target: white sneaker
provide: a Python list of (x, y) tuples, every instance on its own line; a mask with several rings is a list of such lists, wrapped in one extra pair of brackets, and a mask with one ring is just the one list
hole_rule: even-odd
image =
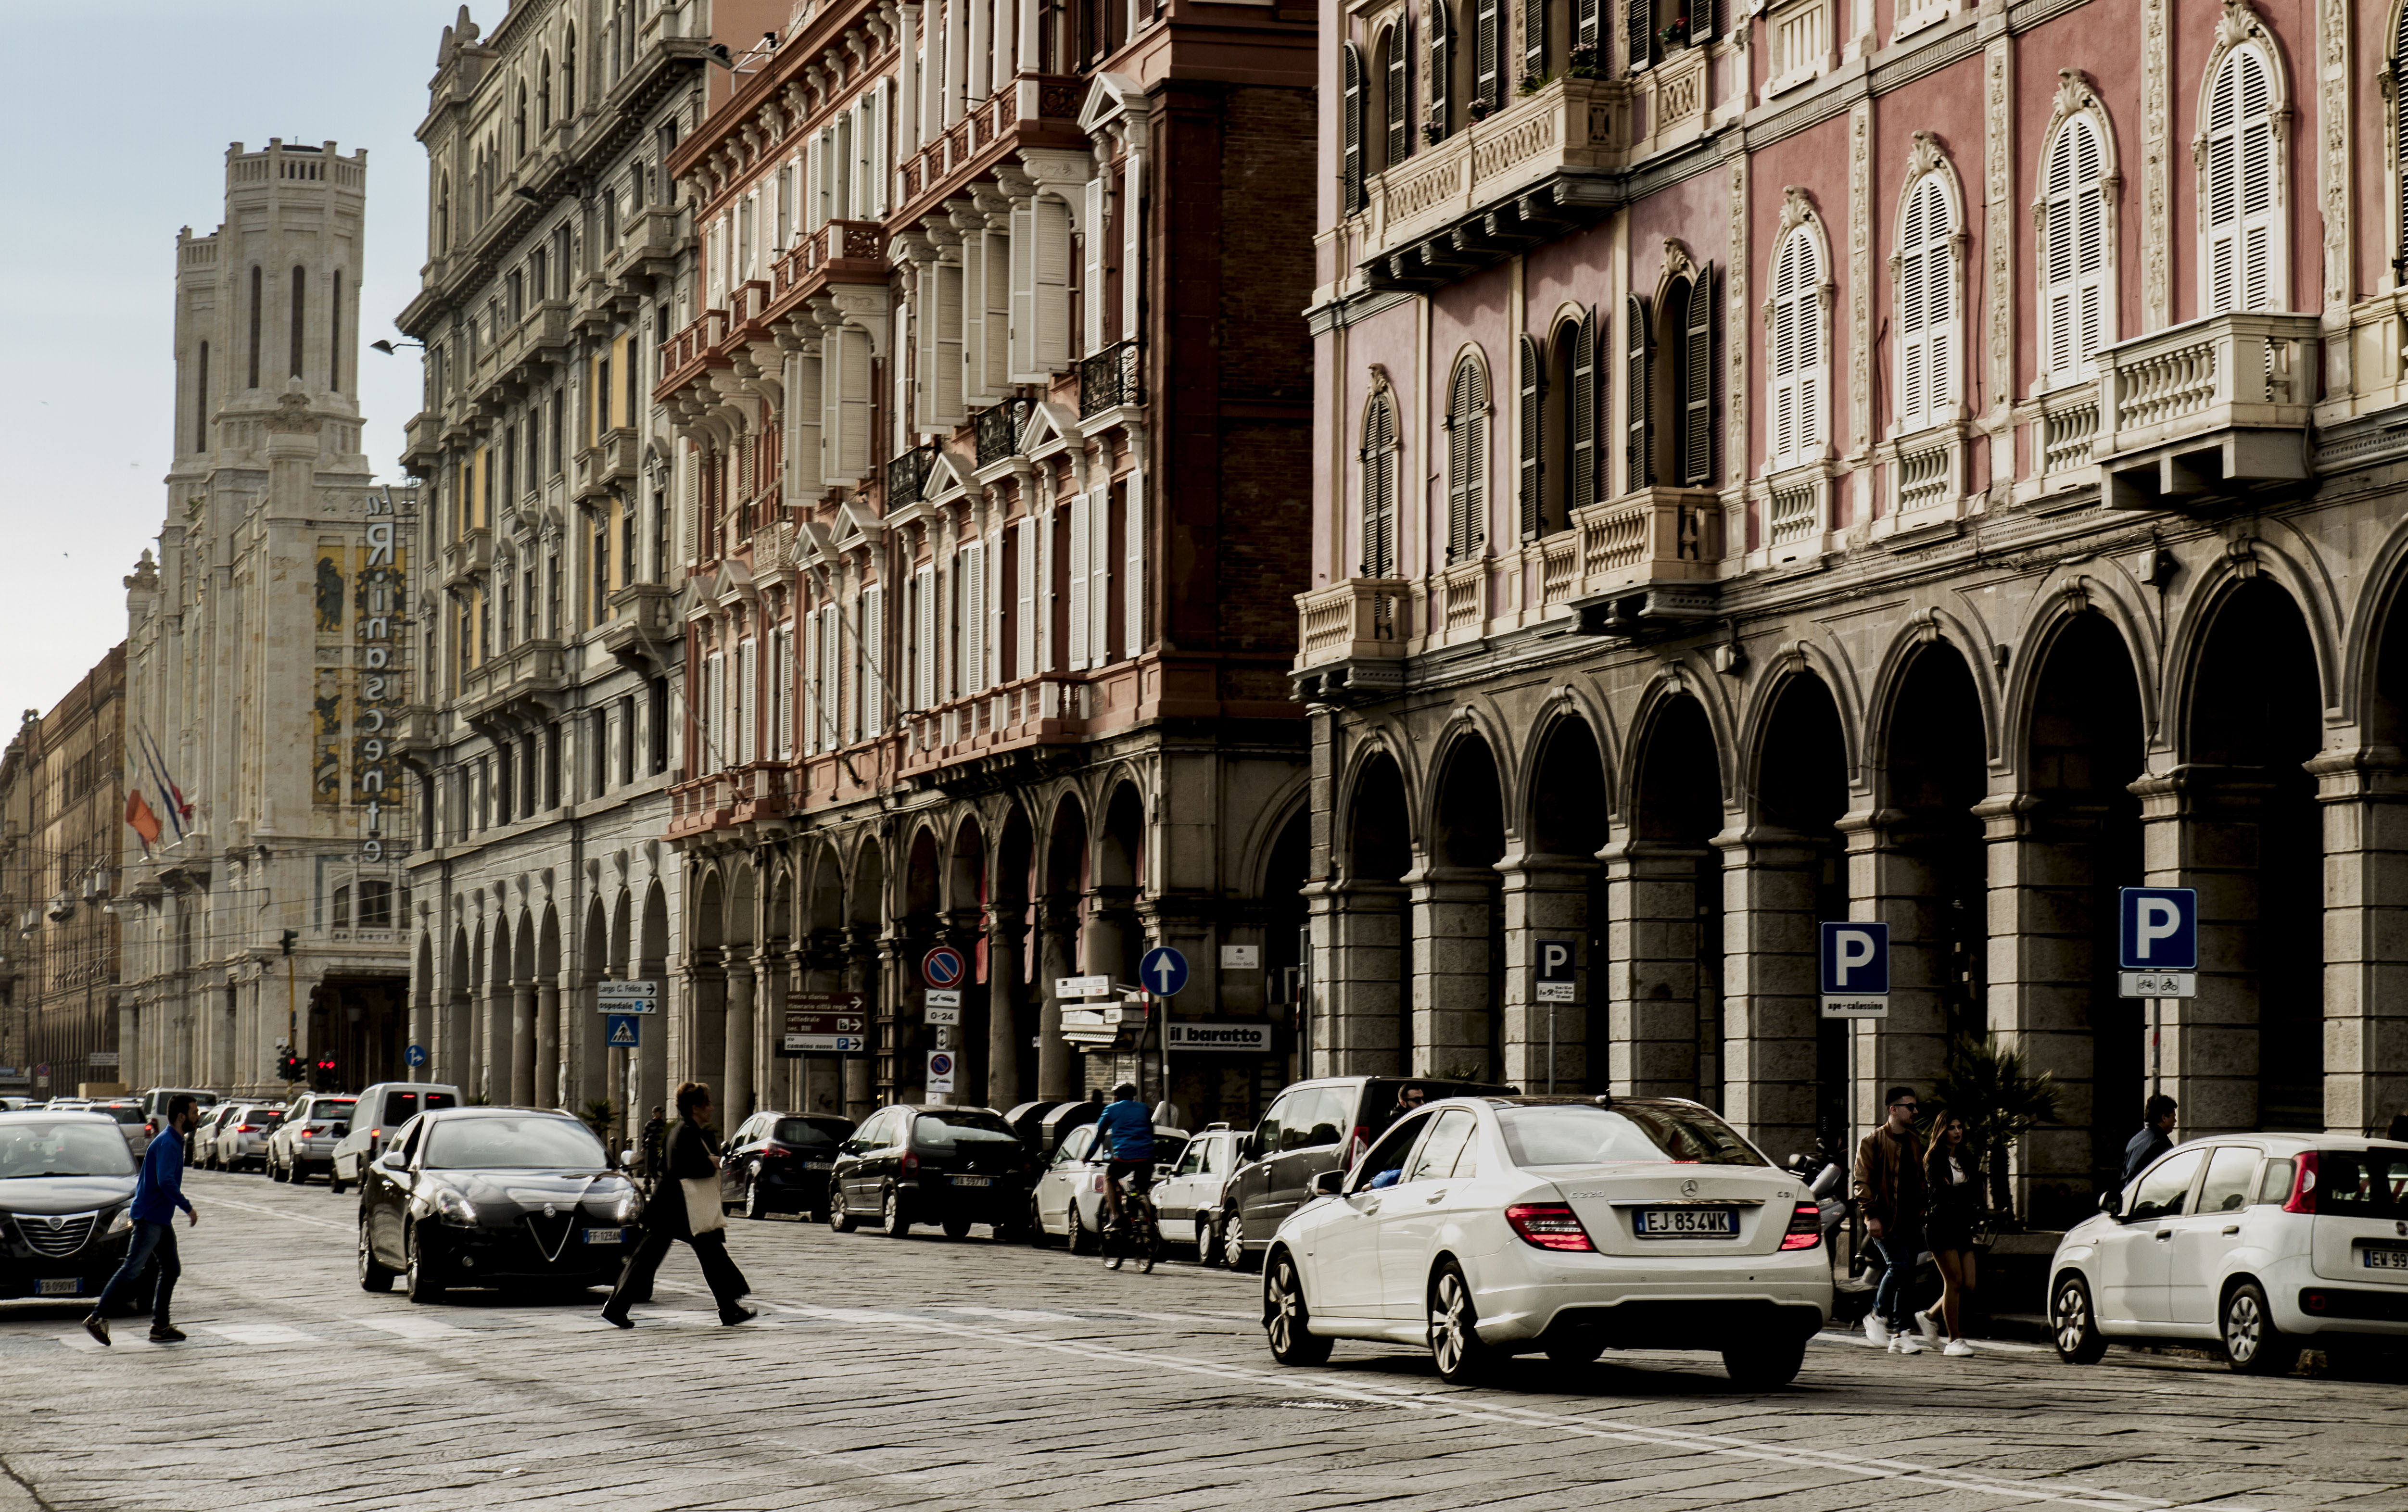
[(1973, 1355), (1977, 1351), (1970, 1343), (1962, 1338), (1948, 1340), (1942, 1350), (1943, 1355), (1951, 1357), (1962, 1357)]
[(1921, 1335), (1922, 1342), (1928, 1346), (1937, 1347), (1941, 1343), (1940, 1325), (1928, 1310), (1913, 1314), (1914, 1320)]
[(1864, 1331), (1868, 1340), (1876, 1346), (1886, 1348), (1893, 1343), (1893, 1334), (1885, 1322), (1876, 1316), (1868, 1315), (1864, 1320)]
[(1923, 1352), (1923, 1348), (1912, 1334), (1902, 1334), (1895, 1336), (1889, 1348), (1894, 1352), (1903, 1355), (1916, 1355)]

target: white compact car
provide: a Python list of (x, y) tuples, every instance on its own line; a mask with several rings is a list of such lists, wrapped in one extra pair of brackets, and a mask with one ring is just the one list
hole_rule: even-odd
[(1426, 1345), (1446, 1380), (1475, 1380), (1503, 1356), (1541, 1351), (1559, 1362), (1587, 1362), (1608, 1348), (1718, 1350), (1733, 1380), (1756, 1388), (1784, 1385), (1799, 1370), (1806, 1343), (1829, 1319), (1833, 1286), (1815, 1202), (1795, 1176), (1777, 1167), (1708, 1108), (1682, 1099), (1482, 1097), (1440, 1101), (1392, 1126), (1350, 1170), (1317, 1176), (1312, 1198), (1281, 1222), (1265, 1255), (1264, 1322), (1272, 1355), (1283, 1363), (1320, 1363), (1340, 1338)]
[(2050, 1320), (2059, 1356), (2071, 1363), (2096, 1363), (2112, 1339), (2208, 1339), (2221, 1343), (2233, 1370), (2275, 1375), (2290, 1369), (2304, 1343), (2408, 1337), (2408, 1144), (2301, 1134), (2204, 1137), (2169, 1151), (2061, 1239), (2051, 1266)]
[(264, 1168), (273, 1181), (306, 1184), (313, 1169), (323, 1166), (333, 1183), (334, 1157), (337, 1144), (348, 1132), (357, 1099), (351, 1096), (304, 1092), (296, 1095), (284, 1110), (284, 1116), (270, 1134), (265, 1150)]
[[(1049, 1165), (1040, 1173), (1031, 1193), (1031, 1242), (1040, 1247), (1061, 1236), (1074, 1255), (1096, 1252), (1104, 1221), (1103, 1204), (1104, 1162), (1087, 1160), (1096, 1133), (1093, 1123), (1069, 1132), (1063, 1139)], [(1183, 1152), (1188, 1137), (1186, 1131), (1155, 1125), (1156, 1180), (1160, 1181)], [(1165, 1223), (1165, 1239), (1173, 1238)]]
[(1190, 1140), (1172, 1171), (1154, 1189), (1154, 1197), (1165, 1243), (1194, 1245), (1198, 1263), (1211, 1265), (1221, 1259), (1223, 1227), (1227, 1219), (1224, 1202), (1229, 1178), (1240, 1163), (1237, 1148), (1245, 1134), (1222, 1123), (1214, 1123)]

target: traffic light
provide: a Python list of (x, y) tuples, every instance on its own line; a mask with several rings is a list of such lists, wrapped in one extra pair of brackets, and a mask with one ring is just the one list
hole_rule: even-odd
[(310, 1066), (310, 1080), (313, 1091), (329, 1091), (336, 1090), (338, 1085), (335, 1058), (329, 1053), (322, 1053)]
[(305, 1076), (305, 1066), (301, 1057), (288, 1048), (280, 1049), (277, 1063), (277, 1075), (280, 1079), (288, 1083), (298, 1082)]
[(289, 957), (294, 953), (294, 949), (298, 937), (296, 930), (286, 929), (280, 932), (280, 948), (282, 955)]

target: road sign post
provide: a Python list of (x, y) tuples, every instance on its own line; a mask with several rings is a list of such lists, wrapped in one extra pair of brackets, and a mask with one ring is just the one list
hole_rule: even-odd
[(938, 946), (928, 950), (922, 959), (922, 977), (929, 988), (943, 989), (958, 988), (965, 982), (968, 969), (966, 959), (960, 951), (950, 946)]
[(932, 1096), (942, 1094), (949, 1096), (954, 1089), (955, 1056), (951, 1052), (946, 1050), (936, 1050), (928, 1053), (925, 1091)]
[(2188, 888), (2125, 888), (2119, 890), (2119, 996), (2152, 999), (2197, 996), (2198, 912), (2196, 890)]
[(612, 1048), (632, 1050), (640, 1048), (640, 1035), (641, 1017), (636, 1014), (612, 1013), (607, 1019), (606, 1045)]
[(1577, 958), (1575, 942), (1559, 940), (1535, 940), (1534, 977), (1536, 1001), (1547, 1005), (1548, 1051), (1547, 1090), (1551, 1095), (1555, 1091), (1555, 1064), (1557, 1051), (1556, 1006), (1577, 1003), (1576, 964)]
[(604, 981), (596, 985), (597, 1009), (606, 1014), (653, 1014), (658, 1012), (661, 984), (656, 980), (633, 980), (629, 981)]
[(1828, 1019), (1885, 1019), (1888, 1015), (1888, 997), (1890, 983), (1888, 925), (1882, 921), (1824, 921), (1820, 926), (1819, 973), (1821, 1016)]

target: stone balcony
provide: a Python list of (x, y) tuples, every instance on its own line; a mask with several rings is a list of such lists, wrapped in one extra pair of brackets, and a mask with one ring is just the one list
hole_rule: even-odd
[(2244, 494), (2262, 487), (2303, 480), (2311, 474), (2305, 444), (2316, 392), (2319, 318), (2310, 313), (2229, 313), (2167, 328), (2100, 351), (2102, 401), (2091, 453), (2106, 476), (2106, 503), (2123, 508), (2176, 508)]
[(472, 724), (509, 715), (514, 706), (525, 705), (548, 717), (558, 693), (569, 687), (567, 648), (559, 640), (539, 638), (523, 641), (467, 672), (462, 678), (457, 708), (460, 717)]
[(1610, 212), (1622, 193), (1610, 176), (1619, 160), (1619, 119), (1627, 107), (1627, 86), (1615, 81), (1563, 76), (1493, 116), (1474, 122), (1373, 177), (1366, 186), (1365, 223), (1355, 260), (1373, 287), (1425, 289), (1440, 287)]
[(1084, 150), (1088, 140), (1079, 126), (1081, 108), (1092, 85), (1085, 78), (1024, 72), (967, 109), (962, 117), (896, 166), (902, 190), (891, 223), (909, 226), (1025, 148)]
[(492, 532), (487, 527), (480, 526), (464, 532), (459, 539), (442, 547), (443, 566), (442, 586), (448, 591), (464, 588), (481, 581), (491, 569), (493, 542)]
[(611, 593), (607, 600), (611, 617), (601, 635), (602, 648), (623, 665), (648, 677), (662, 676), (682, 662), (683, 630), (675, 614), (675, 590), (665, 584), (643, 582), (628, 584)]
[(1341, 702), (1348, 696), (1396, 691), (1403, 686), (1403, 662), (1412, 634), (1412, 582), (1401, 578), (1351, 578), (1296, 597), (1300, 618), (1298, 653), (1291, 674), (1299, 701)]

